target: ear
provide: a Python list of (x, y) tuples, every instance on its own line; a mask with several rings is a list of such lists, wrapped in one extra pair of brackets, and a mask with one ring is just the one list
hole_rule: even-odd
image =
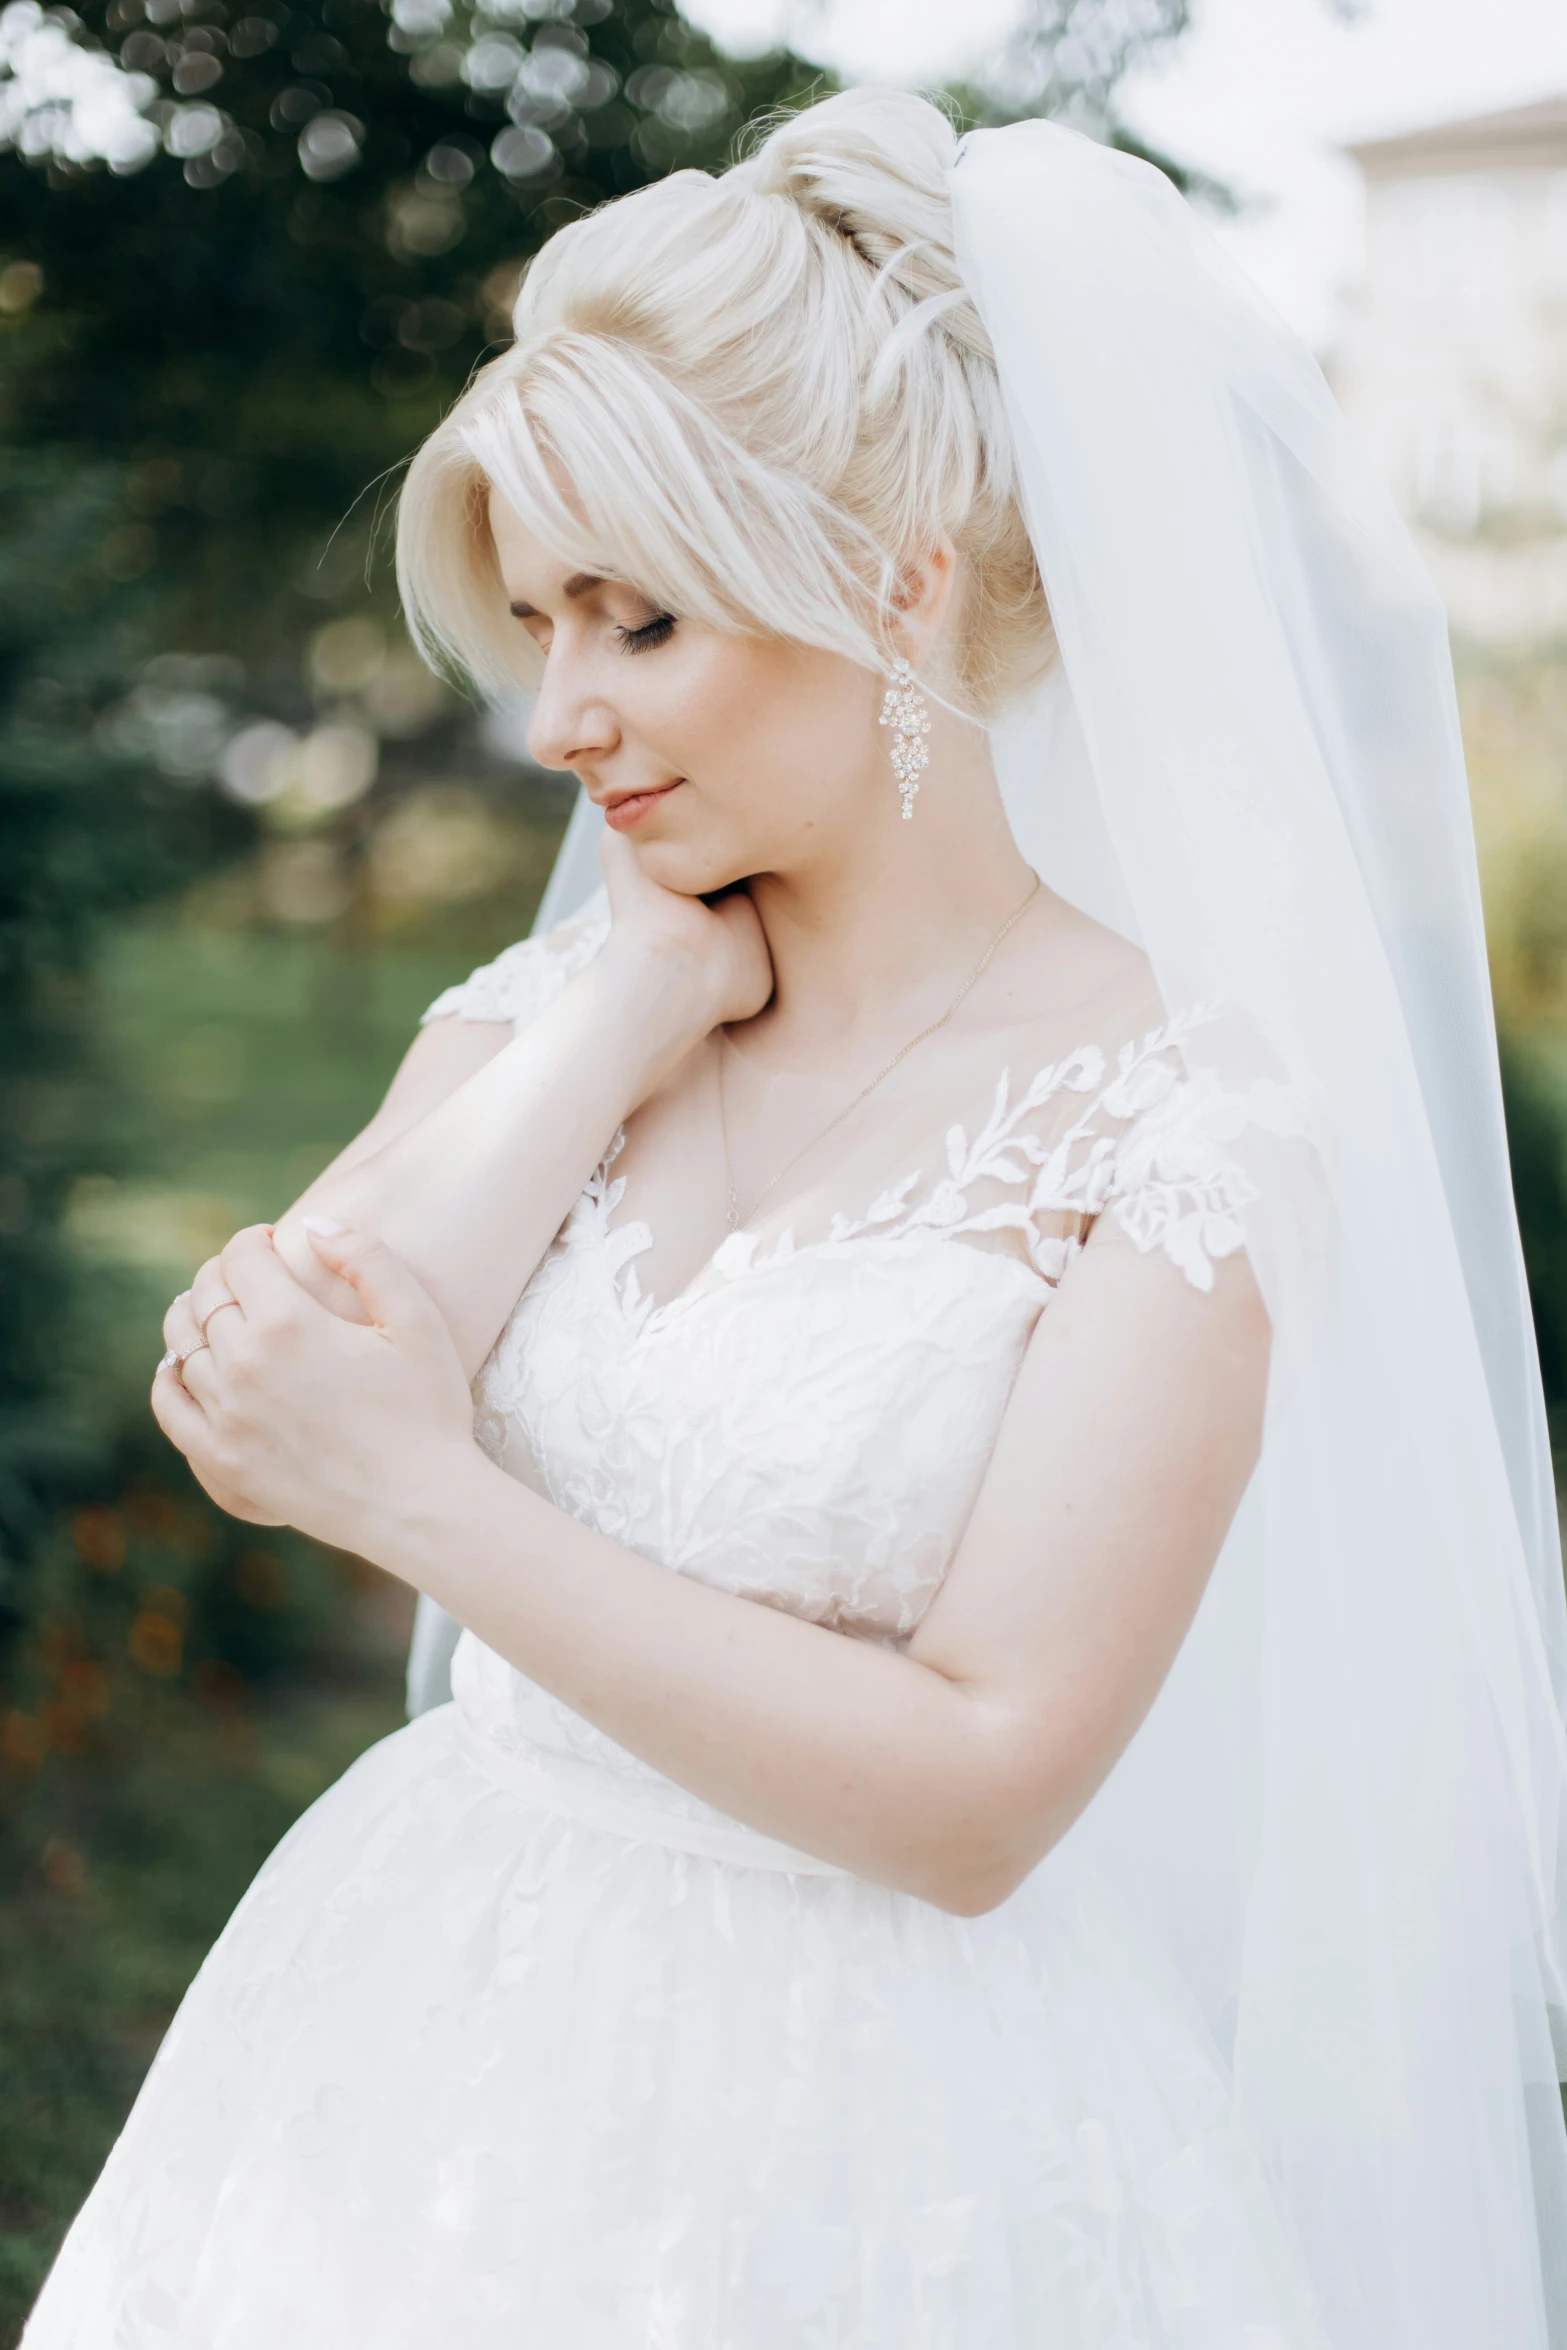
[(898, 634), (908, 658), (916, 669), (927, 666), (933, 648), (943, 633), (952, 611), (957, 587), (959, 560), (955, 545), (949, 535), (942, 532), (919, 563), (905, 573), (899, 598)]

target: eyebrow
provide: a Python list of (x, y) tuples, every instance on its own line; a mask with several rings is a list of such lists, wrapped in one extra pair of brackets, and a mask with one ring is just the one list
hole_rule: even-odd
[[(568, 578), (564, 583), (563, 592), (567, 599), (574, 600), (606, 583), (601, 576), (580, 572)], [(520, 619), (527, 619), (540, 616), (538, 609), (525, 602), (517, 601), (510, 604), (511, 615)]]

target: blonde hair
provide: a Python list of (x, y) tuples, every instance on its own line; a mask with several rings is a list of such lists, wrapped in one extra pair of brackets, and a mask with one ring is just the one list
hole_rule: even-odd
[(885, 668), (904, 586), (944, 532), (959, 551), (961, 593), (947, 689), (972, 716), (987, 718), (1044, 670), (1054, 648), (1047, 607), (1016, 491), (1014, 461), (989, 339), (957, 272), (947, 182), (956, 135), (937, 107), (900, 91), (853, 90), (775, 122), (752, 155), (718, 178), (687, 170), (609, 204), (552, 235), (528, 268), (515, 309), (515, 344), (483, 370), (414, 459), (399, 505), (398, 576), (410, 628), (426, 657), (490, 688), (516, 687), (528, 650), (501, 585), (485, 509), (493, 487), (561, 563), (633, 583), (659, 607), (721, 630), (788, 638)]

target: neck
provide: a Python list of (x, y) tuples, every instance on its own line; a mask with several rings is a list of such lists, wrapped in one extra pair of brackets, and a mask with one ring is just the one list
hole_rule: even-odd
[(891, 772), (867, 782), (872, 821), (851, 823), (793, 870), (756, 876), (750, 887), (767, 936), (775, 977), (774, 999), (748, 1030), (781, 1058), (834, 1065), (885, 1039), (890, 1027), (935, 1015), (1030, 889), (1032, 877), (1007, 824), (984, 732), (972, 726), (955, 726), (933, 735), (931, 764), (911, 820), (903, 821)]

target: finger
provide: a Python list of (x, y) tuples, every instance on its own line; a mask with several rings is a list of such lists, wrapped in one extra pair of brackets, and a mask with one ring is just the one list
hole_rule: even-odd
[(182, 1364), (205, 1345), (193, 1308), (192, 1293), (187, 1291), (181, 1293), (172, 1301), (164, 1316), (163, 1330), (166, 1350), (165, 1366), (178, 1373)]
[(192, 1340), (189, 1350), (180, 1350), (180, 1358), (171, 1368), (176, 1381), (201, 1409), (205, 1418), (220, 1399), (222, 1388), (221, 1376), (214, 1360), (210, 1342)]
[(630, 840), (605, 826), (602, 831), (599, 852), (613, 919), (629, 913), (639, 900), (655, 901), (661, 894), (660, 886), (648, 877)]
[(177, 1353), (194, 1344), (200, 1334), (193, 1307), (191, 1291), (182, 1291), (171, 1302), (164, 1315), (162, 1327), (165, 1347)]
[(189, 1294), (193, 1314), (202, 1334), (206, 1335), (208, 1322), (224, 1307), (238, 1305), (223, 1271), (220, 1258), (215, 1257), (206, 1261), (194, 1276)]
[(352, 1288), (374, 1326), (391, 1336), (419, 1337), (441, 1318), (428, 1293), (400, 1257), (383, 1242), (335, 1225), (329, 1218), (307, 1217), (303, 1221), (313, 1249), (322, 1262)]
[(204, 1413), (170, 1364), (160, 1361), (152, 1383), (151, 1402), (153, 1414), (163, 1432), (179, 1451), (188, 1455), (206, 1441), (209, 1433)]
[[(257, 1225), (240, 1230), (228, 1243), (219, 1258), (223, 1274), (247, 1321), (274, 1319), (303, 1310), (312, 1315), (321, 1311), (286, 1265), (275, 1247), (271, 1225)], [(234, 1323), (236, 1317), (226, 1316), (222, 1319)]]
[(196, 1317), (197, 1332), (206, 1347), (212, 1349), (219, 1363), (224, 1361), (228, 1344), (244, 1332), (247, 1325), (247, 1318), (236, 1299), (226, 1296), (216, 1298), (202, 1315)]
[[(193, 1308), (192, 1293), (186, 1292), (180, 1294), (171, 1304), (164, 1317), (164, 1334), (166, 1350), (175, 1360), (168, 1366), (180, 1376), (200, 1355), (210, 1352), (211, 1340), (204, 1337)], [(186, 1380), (187, 1387), (205, 1406), (214, 1390), (210, 1375), (205, 1384), (194, 1387)]]
[(608, 883), (617, 884), (634, 876), (638, 870), (630, 842), (606, 825), (601, 828), (598, 850), (601, 867)]
[(211, 1431), (206, 1418), (172, 1368), (160, 1363), (153, 1385), (151, 1401), (154, 1417), (173, 1445), (185, 1455), (196, 1480), (221, 1509), (244, 1523), (268, 1526), (284, 1523), (259, 1508), (221, 1478), (205, 1459), (211, 1442)]

